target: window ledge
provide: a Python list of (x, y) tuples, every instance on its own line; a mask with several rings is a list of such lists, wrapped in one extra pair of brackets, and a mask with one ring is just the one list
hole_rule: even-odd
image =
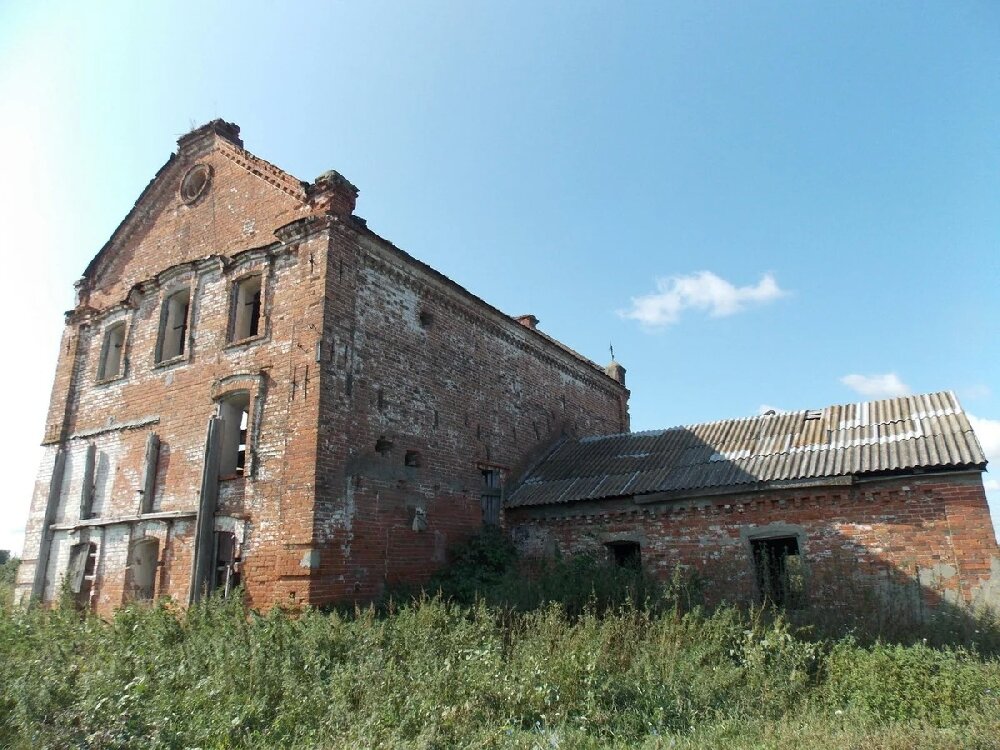
[(262, 341), (268, 338), (266, 334), (257, 334), (257, 335), (233, 341), (228, 342), (225, 347), (226, 350), (232, 350), (249, 347)]
[(249, 478), (247, 474), (228, 474), (226, 475), (219, 475), (219, 482), (235, 483), (233, 484), (246, 482)]
[(112, 384), (124, 380), (125, 376), (124, 372), (122, 372), (113, 376), (95, 379), (94, 384), (96, 386), (103, 386)]
[(154, 369), (164, 369), (184, 363), (189, 360), (189, 355), (185, 353), (169, 359), (162, 360), (154, 363)]

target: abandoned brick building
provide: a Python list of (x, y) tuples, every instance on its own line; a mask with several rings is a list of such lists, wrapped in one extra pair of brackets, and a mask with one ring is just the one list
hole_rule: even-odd
[(849, 550), (867, 566), (911, 566), (916, 577), (938, 576), (955, 597), (972, 602), (997, 592), (1000, 569), (981, 479), (986, 462), (959, 404), (947, 394), (629, 435), (628, 393), (621, 365), (598, 366), (539, 331), (534, 316), (509, 317), (371, 231), (354, 212), (357, 189), (335, 171), (306, 184), (244, 150), (237, 126), (217, 120), (187, 134), (78, 281), (76, 306), (67, 313), (18, 580), (17, 597), (52, 600), (65, 590), (82, 606), (106, 612), (128, 601), (168, 596), (185, 603), (241, 584), (253, 606), (372, 599), (392, 583), (421, 583), (444, 562), (447, 548), (488, 524), (504, 524), (527, 555), (590, 551), (666, 574), (675, 562), (711, 569), (718, 562), (736, 562), (744, 572), (728, 578), (753, 589), (755, 561), (803, 558), (818, 564), (836, 548)]
[(18, 592), (50, 600), (66, 585), (83, 605), (106, 611), (127, 601), (167, 595), (186, 603), (205, 591), (243, 585), (253, 605), (375, 598), (388, 582), (425, 580), (443, 560), (448, 546), (499, 518), (501, 488), (518, 466), (564, 431), (581, 435), (620, 432), (630, 428), (622, 368), (597, 366), (537, 330), (534, 316), (509, 317), (378, 236), (353, 214), (357, 189), (334, 171), (307, 185), (245, 151), (236, 126), (217, 120), (188, 134), (78, 281), (76, 306), (67, 315), (44, 437), (44, 456), (30, 512)]
[(532, 467), (507, 499), (506, 525), (526, 555), (604, 553), (624, 562), (641, 561), (643, 567), (667, 578), (677, 565), (700, 570), (715, 588), (715, 595), (735, 599), (768, 591), (772, 599), (790, 595), (790, 566), (795, 565), (839, 587), (838, 576), (857, 574), (884, 589), (906, 580), (924, 587), (923, 598), (955, 602), (1000, 604), (1000, 556), (981, 479), (987, 460), (955, 395), (944, 392), (673, 428), (662, 431), (566, 439)]

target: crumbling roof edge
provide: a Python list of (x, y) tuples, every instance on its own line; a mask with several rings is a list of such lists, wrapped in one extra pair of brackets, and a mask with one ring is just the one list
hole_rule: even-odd
[[(182, 148), (178, 148), (167, 160), (154, 175), (141, 192), (126, 215), (112, 232), (108, 239), (101, 247), (85, 268), (82, 275), (84, 279), (92, 278), (106, 254), (126, 232), (129, 227), (137, 218), (140, 206), (149, 198), (155, 197), (155, 189), (159, 182), (181, 158)], [(283, 177), (289, 185), (295, 184), (302, 192), (303, 204), (306, 200), (306, 183), (285, 170), (244, 148), (241, 140), (234, 141), (217, 133), (221, 139), (242, 157), (262, 165)], [(177, 141), (181, 145), (192, 135), (214, 132), (210, 128), (215, 120), (186, 134)], [(238, 165), (252, 174), (253, 172), (245, 165)]]
[(628, 393), (627, 387), (608, 375), (603, 367), (552, 337), (536, 329), (532, 329), (522, 325), (512, 316), (497, 308), (443, 273), (417, 258), (373, 230), (365, 223), (355, 223), (354, 227), (357, 231), (365, 233), (372, 239), (399, 256), (404, 261), (416, 267), (457, 292), (473, 303), (486, 308), (490, 313), (498, 315), (506, 321), (527, 333), (536, 335), (541, 341), (571, 356), (579, 362), (588, 366), (618, 389)]

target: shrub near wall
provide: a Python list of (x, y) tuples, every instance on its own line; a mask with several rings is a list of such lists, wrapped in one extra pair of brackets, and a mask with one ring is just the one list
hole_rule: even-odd
[(11, 558), (6, 550), (0, 550), (0, 591), (0, 610), (9, 608), (13, 602), (13, 591), (17, 572), (20, 562), (19, 558)]

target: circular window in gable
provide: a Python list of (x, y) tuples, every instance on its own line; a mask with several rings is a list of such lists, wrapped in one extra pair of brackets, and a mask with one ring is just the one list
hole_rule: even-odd
[(207, 190), (210, 184), (212, 175), (212, 170), (210, 166), (205, 164), (198, 164), (189, 169), (181, 180), (180, 193), (182, 200), (187, 204), (191, 204), (198, 200)]

